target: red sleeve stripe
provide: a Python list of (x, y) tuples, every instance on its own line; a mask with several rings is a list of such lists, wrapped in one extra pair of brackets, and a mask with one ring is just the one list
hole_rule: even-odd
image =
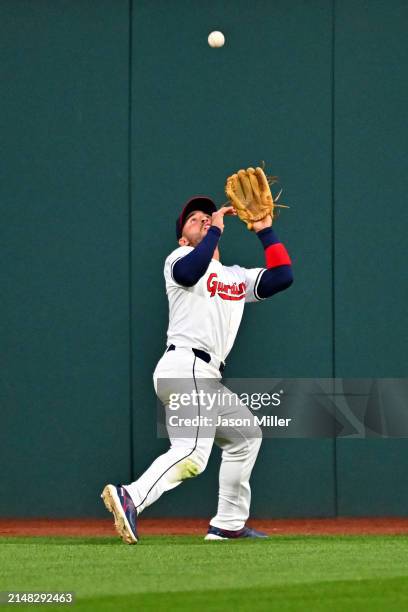
[(277, 243), (267, 247), (265, 250), (265, 256), (266, 264), (267, 268), (272, 268), (283, 265), (291, 265), (291, 260), (287, 251), (285, 247), (282, 243)]

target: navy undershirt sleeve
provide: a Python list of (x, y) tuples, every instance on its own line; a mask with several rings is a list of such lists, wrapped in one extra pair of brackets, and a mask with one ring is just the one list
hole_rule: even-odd
[(280, 241), (275, 231), (272, 227), (268, 227), (263, 229), (256, 233), (257, 237), (259, 238), (263, 245), (264, 249), (265, 249), (269, 246), (280, 242)]
[(190, 287), (196, 284), (200, 278), (204, 275), (209, 265), (221, 235), (221, 231), (218, 227), (211, 226), (208, 230), (207, 234), (195, 249), (175, 262), (172, 268), (172, 275), (174, 280), (179, 284), (186, 287)]
[[(258, 286), (256, 289), (256, 294), (259, 298), (264, 299), (272, 296), (277, 293), (286, 289), (293, 283), (292, 265), (281, 265), (275, 267), (266, 269), (261, 276)], [(275, 232), (271, 227), (258, 231), (257, 235), (263, 245), (264, 249), (266, 249), (270, 246), (279, 243), (280, 241)]]

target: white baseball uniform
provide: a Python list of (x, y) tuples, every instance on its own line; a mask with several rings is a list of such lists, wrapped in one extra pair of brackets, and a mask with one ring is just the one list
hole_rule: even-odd
[[(223, 400), (231, 399), (234, 394), (221, 383), (220, 365), (224, 362), (234, 343), (242, 317), (245, 303), (258, 301), (257, 288), (265, 268), (246, 269), (239, 266), (225, 266), (213, 258), (205, 273), (193, 287), (180, 286), (173, 278), (173, 268), (178, 259), (189, 253), (194, 247), (184, 246), (176, 249), (167, 257), (164, 268), (164, 274), (169, 305), (168, 346), (173, 345), (175, 349), (166, 351), (157, 364), (153, 377), (156, 393), (165, 407), (169, 407), (170, 395), (182, 392), (188, 379), (197, 391), (208, 388), (209, 382), (212, 391), (216, 391)], [(253, 425), (250, 411), (242, 402), (223, 401), (216, 407), (219, 420), (251, 420), (251, 425), (217, 425), (215, 421), (208, 427), (193, 426), (188, 436), (181, 437), (177, 427), (167, 427), (171, 445), (169, 450), (157, 458), (139, 479), (125, 487), (132, 499), (139, 514), (165, 492), (177, 486), (184, 480), (199, 474), (205, 469), (214, 441), (223, 450), (219, 479), (219, 497), (217, 515), (211, 519), (211, 525), (225, 530), (240, 530), (249, 516), (250, 496), (249, 478), (261, 444), (261, 430), (257, 425)], [(191, 406), (191, 417), (203, 415), (203, 405)], [(204, 351), (211, 360), (207, 363), (195, 353), (193, 349)]]

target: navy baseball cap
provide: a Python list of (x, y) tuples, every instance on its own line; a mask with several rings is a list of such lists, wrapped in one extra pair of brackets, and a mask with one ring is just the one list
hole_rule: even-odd
[(194, 196), (187, 201), (181, 213), (177, 219), (176, 224), (176, 233), (177, 239), (180, 239), (182, 235), (182, 230), (188, 216), (192, 211), (198, 210), (210, 215), (217, 211), (217, 207), (211, 198), (207, 196)]

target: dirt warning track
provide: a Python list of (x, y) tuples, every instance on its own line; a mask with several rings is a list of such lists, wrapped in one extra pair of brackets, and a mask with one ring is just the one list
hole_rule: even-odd
[[(383, 517), (379, 518), (347, 518), (313, 519), (254, 519), (249, 521), (250, 525), (271, 535), (385, 535), (408, 534), (408, 518)], [(112, 519), (49, 519), (45, 518), (31, 519), (4, 519), (0, 520), (0, 536), (66, 536), (91, 537), (116, 536)], [(205, 535), (208, 525), (208, 521), (204, 519), (178, 518), (140, 518), (138, 523), (141, 536), (146, 535)]]

